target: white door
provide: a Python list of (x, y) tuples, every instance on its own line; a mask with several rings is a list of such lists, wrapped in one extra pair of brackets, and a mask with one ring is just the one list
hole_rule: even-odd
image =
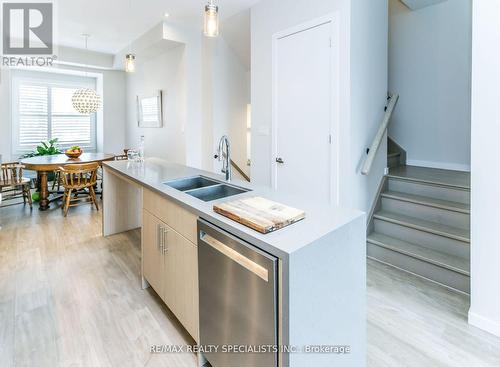
[(328, 22), (275, 37), (274, 45), (273, 130), (273, 173), (274, 185), (277, 190), (308, 197), (309, 199), (326, 203), (332, 202), (332, 161), (333, 157), (332, 120), (332, 22)]

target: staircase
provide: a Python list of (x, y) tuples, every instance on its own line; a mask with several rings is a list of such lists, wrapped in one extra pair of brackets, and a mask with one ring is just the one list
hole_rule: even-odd
[(389, 154), (392, 165), (381, 190), (369, 227), (369, 234), (367, 238), (367, 252), (369, 257), (465, 293), (470, 293), (470, 173), (400, 165), (396, 167), (396, 154), (392, 158)]
[(406, 161), (406, 151), (399, 145), (390, 137), (388, 137), (388, 146), (387, 163), (387, 167), (391, 168), (400, 166), (401, 165), (405, 165)]

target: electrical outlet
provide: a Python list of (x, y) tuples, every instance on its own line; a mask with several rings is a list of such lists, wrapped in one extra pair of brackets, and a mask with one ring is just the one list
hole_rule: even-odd
[(385, 168), (384, 169), (384, 175), (388, 175), (389, 173), (389, 168), (387, 167)]

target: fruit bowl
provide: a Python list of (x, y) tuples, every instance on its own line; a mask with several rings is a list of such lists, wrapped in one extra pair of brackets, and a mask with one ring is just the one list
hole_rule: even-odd
[(83, 152), (83, 150), (66, 150), (65, 153), (65, 155), (71, 159), (76, 159), (80, 157)]

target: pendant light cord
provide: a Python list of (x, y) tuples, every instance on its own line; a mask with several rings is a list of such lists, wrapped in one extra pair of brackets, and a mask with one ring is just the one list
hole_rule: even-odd
[(85, 33), (81, 35), (84, 37), (85, 41), (85, 48), (86, 52), (85, 61), (85, 76), (87, 79), (88, 75), (88, 64), (89, 60), (88, 49), (88, 39), (90, 36), (90, 35)]

